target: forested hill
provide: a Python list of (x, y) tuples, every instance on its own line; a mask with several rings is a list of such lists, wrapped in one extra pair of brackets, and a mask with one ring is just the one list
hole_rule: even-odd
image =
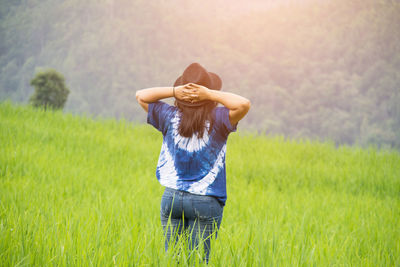
[(34, 90), (28, 83), (40, 68), (54, 68), (65, 75), (67, 84), (71, 90), (66, 109), (70, 111), (122, 117), (144, 122), (144, 114), (135, 102), (134, 92), (140, 88), (171, 85), (189, 63), (197, 61), (223, 78), (223, 90), (240, 93), (252, 100), (251, 113), (241, 123), (241, 128), (254, 129), (271, 134), (284, 134), (290, 137), (330, 139), (338, 143), (367, 145), (371, 143), (400, 149), (400, 2), (391, 0), (272, 1), (216, 0), (192, 1), (182, 0), (156, 1), (134, 0), (64, 0), (2, 0), (0, 4), (0, 100), (9, 99), (18, 102), (26, 102)]

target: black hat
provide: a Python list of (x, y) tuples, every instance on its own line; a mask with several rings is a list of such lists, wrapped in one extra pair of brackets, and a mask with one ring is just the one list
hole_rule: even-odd
[[(183, 85), (189, 83), (193, 83), (204, 86), (210, 89), (215, 90), (220, 90), (222, 86), (222, 81), (218, 75), (214, 73), (208, 71), (198, 63), (192, 63), (186, 68), (181, 76), (175, 81), (174, 86)], [(200, 101), (195, 103), (191, 103), (186, 101), (182, 101), (177, 99), (176, 100), (180, 103), (187, 106), (199, 106), (209, 102), (210, 101)]]

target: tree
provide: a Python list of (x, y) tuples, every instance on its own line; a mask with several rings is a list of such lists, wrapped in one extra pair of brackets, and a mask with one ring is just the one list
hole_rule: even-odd
[(46, 108), (57, 109), (63, 109), (70, 91), (65, 84), (65, 80), (64, 76), (53, 69), (49, 69), (49, 70), (42, 72), (36, 74), (35, 78), (32, 79), (30, 84), (35, 87), (35, 93), (31, 96), (30, 101), (31, 104), (36, 107), (43, 106), (46, 110)]

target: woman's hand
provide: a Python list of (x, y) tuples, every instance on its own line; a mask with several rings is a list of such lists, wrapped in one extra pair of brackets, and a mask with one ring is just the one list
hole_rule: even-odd
[(185, 100), (193, 103), (209, 99), (209, 90), (207, 87), (200, 85), (192, 83), (189, 83), (184, 86), (185, 98), (189, 100)]
[(209, 89), (203, 86), (192, 83), (189, 83), (184, 85), (175, 87), (175, 97), (179, 100), (181, 100), (193, 103), (204, 100), (208, 99), (208, 93)]
[(182, 85), (174, 87), (174, 97), (179, 100), (185, 101), (189, 101), (190, 103), (190, 98), (188, 90), (184, 87), (187, 85)]

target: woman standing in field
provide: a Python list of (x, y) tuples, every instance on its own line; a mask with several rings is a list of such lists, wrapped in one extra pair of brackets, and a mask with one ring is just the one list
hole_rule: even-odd
[[(187, 67), (183, 73), (175, 82), (174, 87), (158, 87), (145, 89), (137, 91), (136, 96), (138, 102), (148, 114), (147, 122), (163, 133), (163, 141), (157, 167), (156, 175), (161, 185), (166, 187), (161, 202), (161, 222), (166, 236), (165, 247), (167, 251), (171, 237), (180, 236), (186, 229), (192, 235), (190, 246), (195, 249), (203, 241), (205, 252), (205, 259), (208, 263), (210, 248), (210, 240), (212, 233), (217, 231), (222, 220), (223, 210), (227, 197), (226, 190), (226, 175), (225, 164), (226, 144), (229, 133), (236, 131), (237, 124), (246, 114), (251, 106), (249, 100), (233, 93), (221, 92), (222, 82), (218, 75), (208, 71), (196, 62)], [(171, 106), (158, 100), (175, 96), (175, 106)], [(219, 102), (224, 107), (216, 107)]]

